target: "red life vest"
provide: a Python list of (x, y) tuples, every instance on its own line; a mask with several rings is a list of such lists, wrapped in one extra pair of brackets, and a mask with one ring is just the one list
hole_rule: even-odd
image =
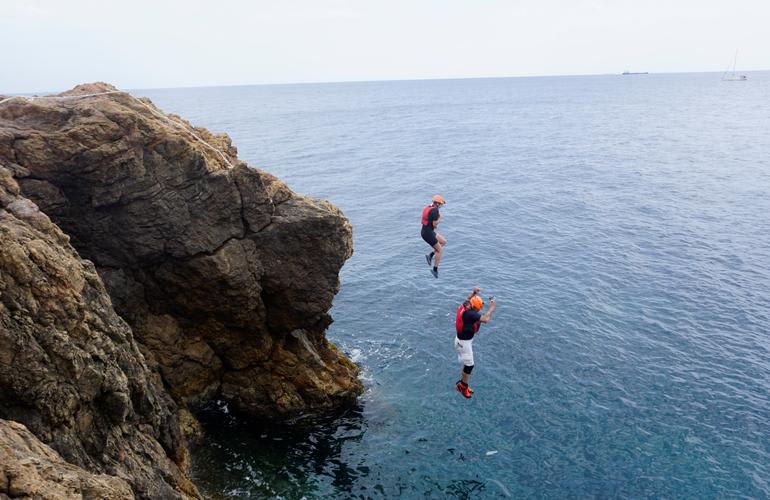
[(433, 208), (433, 205), (428, 205), (423, 209), (422, 214), (421, 222), (423, 226), (429, 225), (428, 224), (428, 218), (430, 210)]
[[(466, 304), (468, 303), (463, 303), (458, 307), (456, 315), (456, 333), (458, 334), (462, 333), (463, 323), (464, 325), (463, 319), (463, 315), (466, 311), (470, 309)], [(478, 332), (480, 325), (480, 321), (478, 321), (473, 324), (473, 328), (474, 334)]]

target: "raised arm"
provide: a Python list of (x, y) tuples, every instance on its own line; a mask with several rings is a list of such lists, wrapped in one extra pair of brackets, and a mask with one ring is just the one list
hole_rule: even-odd
[(494, 298), (490, 298), (490, 305), (486, 313), (481, 316), (480, 321), (483, 323), (487, 323), (491, 318), (493, 312), (496, 308), (496, 302)]

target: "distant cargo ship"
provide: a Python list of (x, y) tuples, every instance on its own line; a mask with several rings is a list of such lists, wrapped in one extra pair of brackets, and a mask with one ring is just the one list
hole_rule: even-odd
[(622, 75), (633, 75), (650, 74), (647, 72), (631, 72), (627, 70), (623, 72)]

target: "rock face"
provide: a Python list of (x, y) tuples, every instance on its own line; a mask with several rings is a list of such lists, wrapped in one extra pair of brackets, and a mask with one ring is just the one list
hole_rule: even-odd
[[(0, 417), (25, 423), (36, 436), (59, 452), (68, 462), (91, 471), (125, 478), (140, 497), (179, 498), (197, 495), (196, 491), (178, 468), (186, 462), (186, 449), (176, 418), (176, 406), (148, 367), (128, 326), (114, 311), (102, 282), (91, 263), (81, 259), (69, 243), (69, 239), (34, 203), (20, 195), (20, 190), (9, 169), (0, 164)], [(11, 445), (13, 449), (2, 453), (24, 453), (19, 446)], [(46, 460), (55, 461), (53, 455), (45, 453)]]
[(68, 464), (52, 449), (41, 442), (21, 424), (0, 419), (0, 498), (45, 499), (63, 498), (104, 499), (122, 500), (135, 498), (131, 489), (125, 481), (113, 476), (92, 474), (78, 467)]
[[(238, 160), (228, 137), (190, 126), (178, 117), (163, 114), (149, 102), (121, 92), (86, 98), (14, 100), (0, 107), (0, 159), (11, 168), (24, 196), (32, 200), (68, 234), (80, 255), (93, 261), (108, 290), (116, 311), (128, 322), (148, 359), (157, 365), (168, 390), (178, 402), (191, 405), (216, 397), (226, 399), (239, 409), (260, 416), (331, 407), (355, 398), (362, 390), (356, 367), (327, 342), (323, 333), (331, 321), (328, 312), (339, 285), (338, 271), (352, 252), (351, 227), (342, 214), (330, 203), (294, 194), (281, 181)], [(115, 91), (109, 84), (93, 84), (75, 88), (66, 95)]]

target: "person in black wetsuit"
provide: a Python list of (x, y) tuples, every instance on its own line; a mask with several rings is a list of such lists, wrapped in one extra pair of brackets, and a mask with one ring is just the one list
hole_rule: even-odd
[[(432, 200), (432, 203), (423, 209), (421, 223), (422, 221), (421, 237), (432, 247), (433, 251), (425, 256), (429, 266), (432, 266), (431, 272), (435, 278), (438, 278), (438, 268), (443, 252), (443, 248), (446, 244), (446, 239), (436, 231), (440, 218), (439, 208), (445, 204), (444, 199), (439, 195), (435, 195)], [(435, 255), (435, 263), (432, 262)]]
[(461, 379), (456, 382), (456, 389), (466, 398), (472, 398), (473, 391), (468, 384), (471, 372), (474, 366), (474, 359), (472, 345), (473, 338), (478, 331), (481, 323), (487, 323), (496, 307), (495, 299), (490, 297), (490, 306), (486, 313), (481, 314), (485, 301), (479, 296), (480, 288), (474, 288), (472, 293), (462, 305), (458, 308), (456, 318), (456, 335), (454, 343), (455, 350), (458, 355), (458, 360), (463, 366), (461, 373)]

